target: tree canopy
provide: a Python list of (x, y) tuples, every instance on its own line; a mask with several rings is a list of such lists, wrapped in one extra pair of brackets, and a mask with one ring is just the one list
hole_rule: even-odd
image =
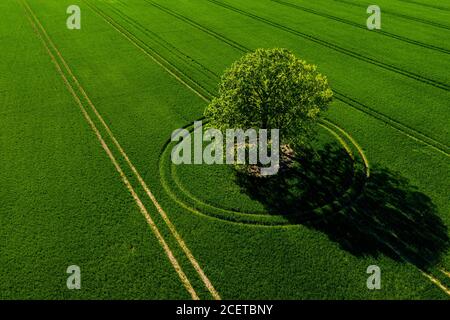
[(280, 136), (281, 142), (295, 147), (307, 144), (311, 139), (320, 113), (325, 110), (333, 95), (326, 77), (317, 71), (317, 67), (298, 58), (288, 49), (275, 48), (273, 49), (259, 49), (242, 57), (223, 73), (219, 87), (219, 93), (205, 110), (205, 116), (210, 122), (210, 126), (222, 130), (235, 128), (246, 129), (280, 129)]

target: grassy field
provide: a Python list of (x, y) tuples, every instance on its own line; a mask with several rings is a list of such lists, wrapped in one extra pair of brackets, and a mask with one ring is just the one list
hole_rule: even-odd
[[(183, 0), (9, 0), (0, 2), (0, 105), (0, 299), (87, 299), (92, 298), (145, 299), (449, 299), (450, 293), (450, 108), (450, 3), (434, 0), (377, 0), (382, 12), (382, 30), (368, 31), (366, 25), (368, 1), (354, 0)], [(273, 179), (267, 188), (254, 188), (259, 182), (239, 180), (228, 166), (173, 166), (169, 160), (171, 131), (192, 125), (215, 95), (222, 71), (245, 53), (260, 48), (285, 47), (319, 68), (329, 79), (335, 98), (325, 116), (318, 144), (322, 157), (303, 166), (316, 174), (300, 181)], [(66, 29), (66, 8), (74, 3), (81, 8), (81, 30)], [(367, 266), (378, 265), (382, 272), (382, 290), (367, 290)], [(81, 270), (81, 290), (70, 290), (66, 286), (66, 267), (77, 264)], [(309, 214), (295, 215), (287, 211), (298, 205)], [(315, 192), (302, 194), (305, 181)], [(302, 203), (293, 202), (291, 195), (304, 199)], [(356, 158), (356, 165), (349, 160), (348, 153)]]

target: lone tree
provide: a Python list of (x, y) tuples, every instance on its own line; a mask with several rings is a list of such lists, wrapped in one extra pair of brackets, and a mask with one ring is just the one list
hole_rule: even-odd
[(297, 58), (293, 53), (286, 49), (275, 48), (273, 49), (258, 49), (254, 52), (247, 54), (233, 64), (223, 75), (219, 87), (219, 94), (205, 110), (205, 115), (211, 126), (221, 130), (234, 128), (249, 129), (279, 129), (281, 143), (296, 148), (308, 145), (314, 135), (316, 122), (319, 118), (320, 112), (325, 110), (333, 95), (328, 83), (327, 78), (318, 72), (315, 65), (308, 64), (304, 61)]

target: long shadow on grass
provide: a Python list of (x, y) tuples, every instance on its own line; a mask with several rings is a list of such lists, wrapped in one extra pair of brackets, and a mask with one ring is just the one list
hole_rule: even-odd
[[(353, 168), (347, 154), (338, 148), (329, 145), (317, 153), (307, 153), (301, 157), (296, 165), (282, 168), (277, 175), (268, 177), (256, 177), (240, 172), (236, 172), (236, 181), (250, 197), (262, 203), (270, 213), (283, 214), (293, 223), (300, 223), (308, 227), (326, 233), (330, 239), (340, 244), (342, 248), (357, 256), (376, 256), (383, 254), (396, 260), (410, 262), (422, 269), (426, 269), (438, 263), (442, 254), (447, 250), (449, 243), (447, 228), (437, 214), (437, 209), (429, 197), (422, 193), (399, 174), (380, 167), (372, 168), (370, 179), (362, 179), (358, 172), (353, 172)], [(344, 190), (351, 186), (352, 197), (346, 197)], [(322, 205), (335, 201), (332, 206)], [(343, 201), (338, 199), (348, 199)]]

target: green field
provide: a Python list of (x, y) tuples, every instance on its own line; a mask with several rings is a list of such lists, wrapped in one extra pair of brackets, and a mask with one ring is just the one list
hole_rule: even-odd
[[(450, 2), (438, 0), (377, 0), (382, 16), (382, 29), (369, 31), (366, 26), (368, 0), (5, 0), (0, 2), (0, 299), (434, 299), (450, 299)], [(229, 166), (173, 165), (170, 161), (171, 133), (200, 119), (209, 101), (216, 95), (222, 71), (246, 53), (257, 48), (286, 47), (327, 75), (335, 97), (324, 117), (317, 143), (319, 158), (309, 159), (295, 173), (300, 179), (278, 176), (266, 184), (239, 177)], [(372, 264), (381, 267), (382, 290), (368, 290), (366, 268)], [(66, 8), (77, 4), (81, 10), (81, 30), (68, 30)], [(68, 290), (66, 268), (77, 264), (81, 271), (81, 290)]]

